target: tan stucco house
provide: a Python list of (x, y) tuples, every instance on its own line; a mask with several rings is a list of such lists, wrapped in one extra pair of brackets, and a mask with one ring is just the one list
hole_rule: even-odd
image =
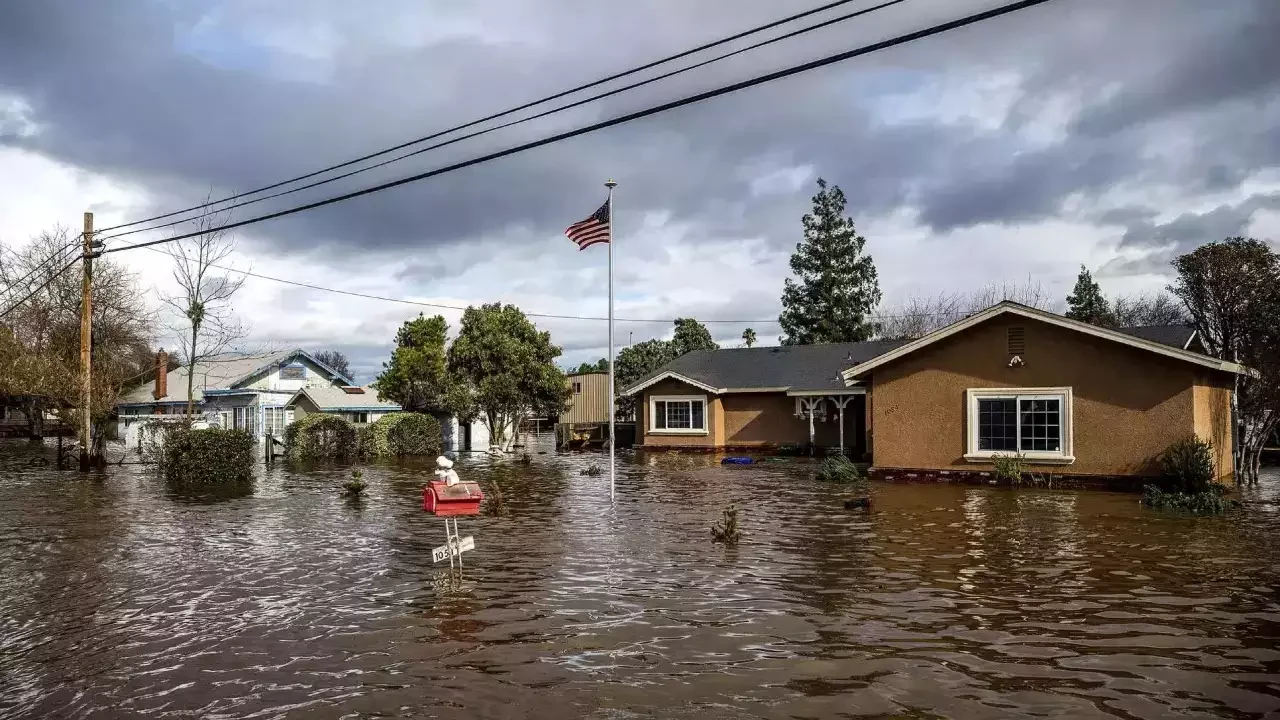
[(1220, 479), (1232, 477), (1231, 388), (1240, 366), (1203, 355), (1192, 330), (1179, 326), (1136, 328), (1120, 331), (1101, 328), (1006, 301), (917, 340), (705, 351), (686, 354), (623, 392), (638, 397), (638, 445), (647, 449), (744, 450), (810, 443), (871, 461), (873, 475), (888, 478), (974, 479), (990, 471), (994, 455), (1022, 454), (1030, 472), (1087, 479), (1139, 478), (1156, 474), (1155, 458), (1176, 440), (1195, 434), (1214, 443)]

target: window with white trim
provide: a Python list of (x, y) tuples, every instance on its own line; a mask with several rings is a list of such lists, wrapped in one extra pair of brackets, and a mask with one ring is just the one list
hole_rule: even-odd
[(1024, 389), (968, 389), (968, 443), (966, 459), (980, 460), (1003, 454), (1019, 454), (1029, 459), (1055, 462), (1070, 462), (1074, 460), (1071, 449), (1071, 388), (1028, 388)]
[(666, 433), (686, 433), (697, 434), (706, 432), (706, 396), (650, 396), (649, 407), (649, 430), (653, 432)]

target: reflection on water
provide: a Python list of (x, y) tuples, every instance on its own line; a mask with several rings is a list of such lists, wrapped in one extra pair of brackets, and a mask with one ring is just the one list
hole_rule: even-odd
[[(444, 541), (443, 523), (419, 509), (426, 467), (366, 467), (366, 497), (352, 504), (338, 492), (350, 469), (266, 470), (246, 494), (177, 496), (136, 467), (113, 467), (99, 483), (13, 461), (0, 484), (0, 717), (849, 717), (1248, 717), (1280, 712), (1280, 478), (1271, 476), (1245, 509), (1225, 518), (1196, 519), (1143, 511), (1131, 495), (928, 485), (876, 485), (874, 514), (844, 511), (839, 488), (810, 481), (805, 462), (722, 467), (709, 457), (645, 456), (621, 460), (616, 505), (608, 500), (608, 478), (580, 476), (594, 456), (537, 455), (528, 468), (511, 459), (463, 458), (462, 477), (501, 487), (502, 502), (459, 524), (478, 541), (461, 576), (430, 564), (430, 549)], [(730, 501), (742, 507), (743, 542), (733, 549), (710, 543), (708, 528)]]

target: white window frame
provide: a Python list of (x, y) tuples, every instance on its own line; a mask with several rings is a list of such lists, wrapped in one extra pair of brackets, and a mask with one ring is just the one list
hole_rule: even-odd
[[(709, 422), (707, 396), (703, 395), (650, 395), (648, 406), (648, 433), (662, 435), (666, 434), (677, 435), (707, 435), (709, 431), (707, 426)], [(703, 428), (655, 428), (656, 404), (657, 402), (701, 402), (703, 409)], [(692, 413), (690, 408), (690, 420), (692, 420)]]
[[(1071, 387), (1039, 387), (1035, 388), (969, 388), (966, 392), (967, 422), (965, 459), (970, 462), (990, 462), (994, 456), (1007, 456), (1016, 454), (1031, 462), (1043, 464), (1072, 464), (1075, 460), (1073, 445), (1073, 395)], [(1054, 399), (1060, 401), (1060, 451), (1021, 451), (1021, 426), (1020, 417), (1016, 425), (1018, 450), (980, 450), (978, 441), (979, 429), (978, 399), (1011, 399), (1015, 401), (1015, 409), (1019, 414), (1021, 400), (1035, 400)]]

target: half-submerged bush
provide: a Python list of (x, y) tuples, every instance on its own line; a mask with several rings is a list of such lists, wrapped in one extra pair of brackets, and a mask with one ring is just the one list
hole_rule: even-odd
[(1215, 476), (1212, 444), (1196, 437), (1190, 437), (1175, 442), (1158, 459), (1162, 476), (1159, 488), (1168, 493), (1181, 493), (1194, 494), (1207, 492), (1215, 489)]
[(1239, 503), (1224, 496), (1226, 489), (1218, 486), (1203, 492), (1193, 493), (1167, 492), (1153, 485), (1146, 485), (1141, 503), (1148, 507), (1165, 510), (1174, 510), (1198, 514), (1220, 514)]
[(350, 498), (354, 499), (358, 499), (368, 485), (363, 479), (363, 472), (358, 468), (352, 470), (350, 479), (344, 482), (343, 486), (344, 494)]
[(358, 450), (358, 437), (356, 427), (339, 416), (315, 413), (289, 424), (284, 433), (285, 451), (286, 456), (290, 461), (340, 460), (356, 457)]
[(243, 483), (252, 479), (255, 462), (255, 439), (246, 431), (219, 428), (195, 429), (180, 425), (173, 425), (164, 429), (159, 452), (158, 463), (164, 478), (169, 482), (183, 486)]
[(433, 416), (411, 412), (398, 412), (388, 414), (361, 429), (359, 439), (359, 449), (361, 454), (368, 457), (399, 457), (415, 455), (428, 456), (437, 456), (442, 453), (443, 437), (440, 424)]
[(822, 481), (840, 483), (854, 483), (862, 480), (863, 476), (857, 465), (843, 455), (835, 455), (825, 458), (821, 463), (817, 472), (817, 478)]

